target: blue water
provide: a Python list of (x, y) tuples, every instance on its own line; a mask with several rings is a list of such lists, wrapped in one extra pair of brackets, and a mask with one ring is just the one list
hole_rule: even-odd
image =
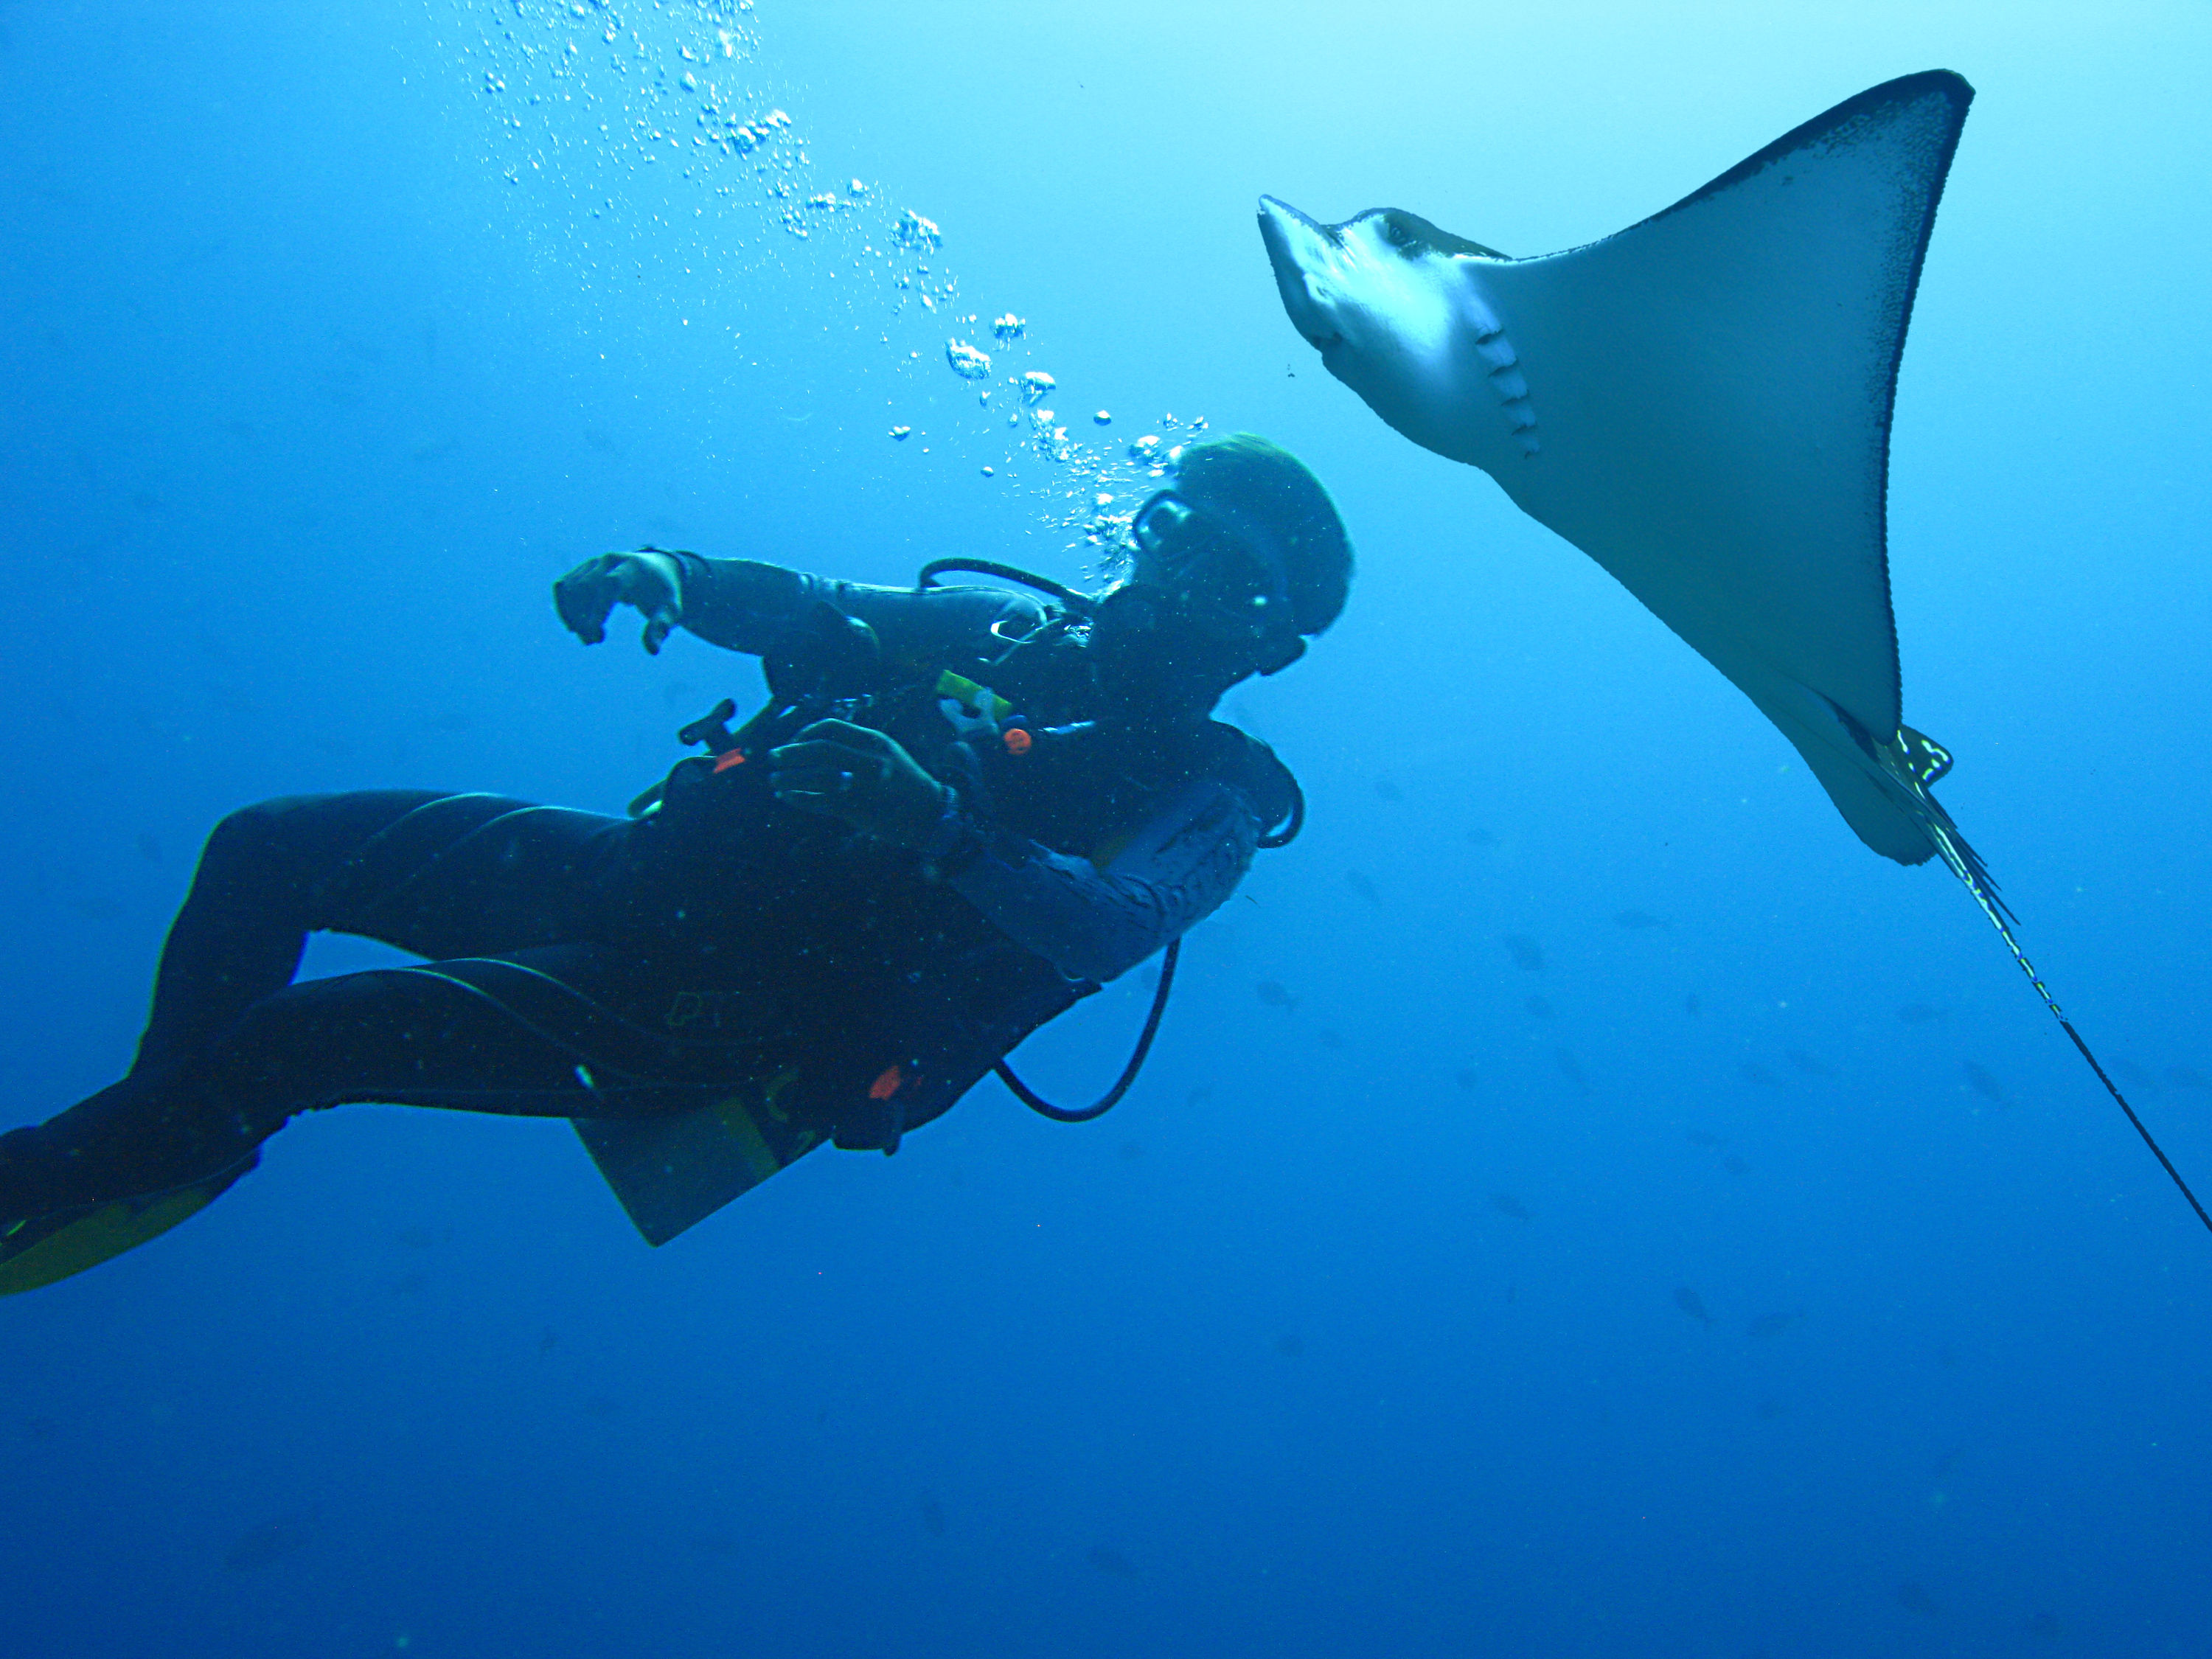
[[(1413, 447), (1329, 378), (1282, 317), (1250, 213), (1263, 190), (1329, 219), (1390, 204), (1515, 253), (1572, 246), (1638, 219), (1863, 86), (1940, 65), (1978, 84), (1904, 360), (1890, 515), (1908, 717), (1959, 755), (1942, 796), (2004, 883), (2039, 966), (2185, 1170), (2212, 1183), (2206, 954), (2208, 518), (2212, 19), (2200, 5), (1748, 8), (763, 3), (26, 4), (0, 4), (0, 525), (8, 599), (3, 1126), (43, 1118), (118, 1073), (200, 836), (230, 806), (280, 793), (394, 785), (484, 789), (612, 811), (675, 757), (672, 729), (757, 671), (696, 641), (582, 649), (556, 624), (547, 583), (586, 554), (653, 541), (893, 582), (954, 551), (1083, 574), (1096, 496), (1143, 490), (1130, 440), (1249, 427), (1291, 446), (1332, 485), (1363, 558), (1351, 611), (1297, 669), (1230, 699), (1303, 777), (1312, 827), (1191, 939), (1178, 998), (1142, 1086), (1102, 1124), (1053, 1127), (988, 1085), (896, 1157), (820, 1152), (658, 1253), (641, 1245), (563, 1125), (359, 1107), (300, 1122), (204, 1217), (99, 1271), (0, 1305), (0, 1653), (18, 1659), (184, 1656), (1796, 1656), (2212, 1654), (2212, 1246), (1952, 881), (1869, 854), (1751, 706), (1583, 557), (1516, 514), (1487, 478)], [(1079, 1096), (1118, 1065), (1152, 981), (1141, 969), (1024, 1049), (1040, 1080)], [(1048, 372), (1065, 459), (1003, 377)], [(994, 354), (990, 406), (944, 360), (949, 337)], [(316, 972), (380, 958), (319, 944)]]

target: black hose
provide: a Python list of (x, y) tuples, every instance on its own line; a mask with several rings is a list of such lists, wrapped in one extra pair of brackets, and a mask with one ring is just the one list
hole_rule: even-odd
[(1166, 947), (1148, 1016), (1132, 1054), (1121, 1075), (1106, 1094), (1088, 1107), (1070, 1109), (1049, 1103), (1023, 1083), (1003, 1060), (993, 1067), (997, 1076), (1024, 1104), (1048, 1119), (1064, 1123), (1082, 1122), (1099, 1118), (1118, 1103), (1135, 1081), (1146, 1060), (1162, 1020), (1178, 963), (1182, 942), (1179, 937)]
[(964, 557), (949, 557), (931, 561), (922, 568), (916, 580), (916, 588), (926, 589), (937, 586), (937, 579), (944, 574), (957, 571), (987, 575), (1010, 581), (1047, 593), (1079, 613), (1087, 614), (1094, 602), (1091, 597), (1054, 580), (997, 562)]

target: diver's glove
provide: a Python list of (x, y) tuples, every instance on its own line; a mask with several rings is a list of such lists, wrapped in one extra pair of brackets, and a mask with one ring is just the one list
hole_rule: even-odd
[(605, 640), (606, 621), (616, 604), (629, 604), (647, 618), (641, 640), (647, 652), (657, 654), (668, 635), (683, 619), (682, 568), (676, 557), (649, 546), (633, 552), (604, 554), (584, 561), (557, 580), (554, 586), (555, 604), (562, 622), (587, 646)]
[(835, 817), (892, 845), (919, 851), (936, 830), (947, 809), (951, 793), (923, 769), (897, 742), (882, 732), (835, 718), (807, 725), (791, 743), (770, 750), (770, 788), (778, 799), (801, 809)]

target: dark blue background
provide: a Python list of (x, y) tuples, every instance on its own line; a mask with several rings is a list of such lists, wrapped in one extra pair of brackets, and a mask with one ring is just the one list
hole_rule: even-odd
[[(988, 1086), (896, 1158), (821, 1153), (658, 1254), (640, 1244), (564, 1126), (359, 1108), (300, 1123), (204, 1218), (95, 1273), (0, 1306), (0, 1656), (1742, 1655), (2205, 1655), (2212, 1247), (1950, 880), (1869, 855), (1750, 706), (1584, 559), (1515, 514), (1486, 479), (1407, 445), (1331, 380), (1282, 319), (1249, 214), (1263, 189), (1330, 220), (1386, 203), (1523, 254), (1616, 230), (1863, 85), (1940, 64), (1981, 88), (1934, 238), (1897, 410), (1891, 546), (1910, 718), (1960, 755), (1943, 795), (2021, 909), (2028, 947), (2185, 1169), (2212, 1182), (2212, 1039), (2203, 1031), (2207, 621), (2207, 15), (2198, 5), (1741, 7), (826, 3), (727, 13), (674, 2), (0, 7), (0, 537), (8, 581), (4, 1116), (33, 1121), (112, 1079), (128, 1056), (156, 948), (208, 824), (251, 798), (374, 784), (489, 789), (612, 811), (673, 758), (672, 728), (756, 672), (695, 641), (582, 650), (555, 624), (546, 584), (586, 553), (652, 540), (891, 581), (956, 550), (1082, 571), (1074, 520), (1146, 485), (1111, 459), (1169, 411), (1274, 434), (1329, 480), (1364, 560), (1352, 611), (1305, 665), (1231, 700), (1304, 777), (1313, 826), (1202, 931), (1143, 1087), (1102, 1125), (1050, 1127)], [(1011, 307), (1031, 325), (998, 370), (1048, 369), (1079, 458), (1048, 463), (945, 368), (942, 347)], [(1145, 970), (1028, 1046), (1024, 1066), (1068, 1096), (1109, 1074), (1142, 1012)], [(707, 99), (727, 118), (788, 110), (794, 125), (750, 157), (696, 143)], [(908, 207), (944, 227), (942, 251), (897, 247), (889, 227)], [(319, 944), (319, 972), (376, 958)]]

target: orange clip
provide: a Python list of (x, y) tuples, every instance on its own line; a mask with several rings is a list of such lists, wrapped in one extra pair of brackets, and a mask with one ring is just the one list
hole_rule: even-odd
[(719, 774), (744, 763), (747, 757), (742, 749), (733, 748), (717, 757), (712, 769), (714, 774)]
[(1031, 732), (1018, 726), (1005, 732), (1002, 740), (1007, 752), (1017, 757), (1027, 754), (1032, 748), (1034, 740)]
[(878, 1075), (869, 1086), (867, 1092), (868, 1098), (874, 1101), (884, 1101), (892, 1097), (902, 1085), (904, 1080), (902, 1067), (895, 1062)]

